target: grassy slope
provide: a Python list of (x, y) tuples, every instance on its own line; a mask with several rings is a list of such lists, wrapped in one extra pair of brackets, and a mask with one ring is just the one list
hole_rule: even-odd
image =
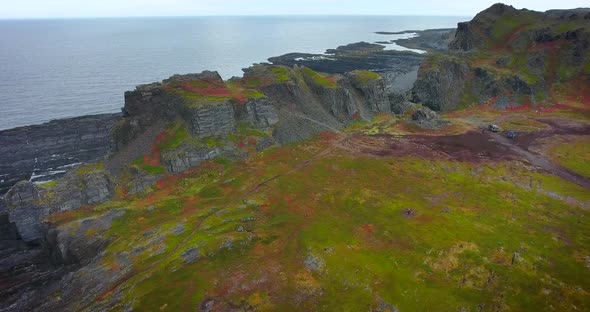
[(551, 138), (550, 147), (548, 153), (554, 161), (582, 176), (590, 178), (590, 137), (586, 136), (579, 136), (581, 137), (558, 138)]
[[(254, 307), (261, 310), (293, 310), (356, 311), (379, 307), (382, 302), (389, 302), (404, 311), (424, 310), (455, 311), (461, 306), (474, 310), (482, 303), (487, 309), (550, 310), (590, 309), (590, 271), (586, 266), (590, 240), (590, 214), (575, 204), (590, 202), (588, 191), (554, 177), (533, 171), (519, 163), (465, 163), (404, 158), (364, 158), (336, 149), (293, 172), (298, 164), (329, 148), (331, 135), (310, 142), (268, 150), (239, 163), (211, 162), (180, 176), (166, 177), (158, 183), (153, 192), (142, 197), (121, 199), (86, 211), (53, 216), (61, 222), (114, 207), (130, 207), (130, 211), (115, 223), (109, 235), (114, 239), (103, 263), (116, 271), (121, 253), (129, 253), (138, 274), (122, 285), (124, 298), (141, 311), (160, 308), (171, 311), (192, 309), (208, 298), (213, 298), (219, 311), (231, 307)], [(195, 263), (184, 265), (181, 254), (192, 247), (197, 248), (203, 257)], [(318, 270), (309, 270), (304, 264), (306, 259), (313, 259)], [(413, 209), (415, 216), (405, 216), (404, 209)], [(277, 175), (281, 175), (260, 187), (256, 185)], [(178, 226), (185, 228), (184, 232), (172, 231)]]

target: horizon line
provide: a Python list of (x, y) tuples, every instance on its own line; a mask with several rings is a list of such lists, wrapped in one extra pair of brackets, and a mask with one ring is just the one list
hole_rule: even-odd
[(139, 18), (185, 18), (208, 17), (469, 17), (469, 15), (457, 15), (413, 14), (254, 14), (250, 15), (161, 15), (129, 16), (70, 16), (48, 17), (0, 17), (0, 21), (19, 20), (59, 20), (92, 19), (116, 19)]

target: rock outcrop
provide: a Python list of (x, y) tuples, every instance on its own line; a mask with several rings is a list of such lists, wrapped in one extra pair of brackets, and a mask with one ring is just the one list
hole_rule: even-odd
[(50, 208), (41, 204), (41, 197), (38, 189), (33, 183), (24, 181), (18, 183), (6, 194), (5, 198), (10, 222), (15, 224), (21, 237), (25, 241), (35, 241), (44, 238), (45, 232), (42, 225), (42, 221), (45, 216), (49, 214)]
[[(126, 213), (126, 209), (115, 209), (96, 216), (57, 225), (49, 225), (45, 243), (46, 249), (34, 249), (24, 252), (21, 247), (17, 254), (19, 259), (2, 259), (2, 264), (20, 279), (19, 283), (1, 292), (3, 299), (0, 303), (0, 311), (65, 311), (81, 309), (80, 304), (90, 304), (98, 294), (106, 292), (113, 284), (131, 271), (133, 265), (126, 255), (121, 255), (115, 264), (115, 269), (109, 264), (103, 263), (104, 251), (109, 242), (105, 234), (112, 227), (114, 222)], [(41, 257), (52, 258), (53, 265), (39, 264)], [(22, 272), (21, 265), (27, 265), (28, 271)], [(32, 279), (27, 283), (22, 283), (28, 279)], [(97, 310), (108, 310), (104, 307)]]
[(111, 200), (114, 194), (114, 184), (110, 176), (103, 170), (83, 172), (84, 167), (69, 173), (63, 178), (56, 181), (55, 185), (48, 188), (43, 189), (42, 196), (44, 204), (50, 207), (51, 213), (65, 211), (75, 210), (85, 206), (99, 204)]
[[(378, 74), (366, 71), (355, 71), (344, 76), (319, 73), (309, 68), (295, 66), (291, 68), (273, 65), (255, 65), (245, 70), (245, 77), (223, 81), (217, 72), (204, 72), (199, 74), (177, 75), (158, 83), (138, 87), (135, 91), (127, 92), (125, 108), (127, 115), (114, 130), (116, 152), (120, 154), (130, 144), (135, 144), (158, 123), (166, 125), (157, 140), (154, 133), (151, 141), (146, 141), (140, 146), (134, 146), (135, 153), (119, 164), (131, 163), (142, 155), (154, 154), (157, 159), (154, 163), (173, 173), (181, 172), (204, 161), (222, 156), (232, 159), (241, 158), (247, 155), (247, 146), (259, 150), (275, 144), (283, 144), (305, 139), (322, 131), (335, 131), (358, 119), (370, 120), (377, 112), (391, 113), (392, 109), (387, 88), (387, 81)], [(175, 140), (180, 141), (172, 144), (165, 143)]]
[(109, 242), (104, 233), (111, 228), (113, 221), (123, 216), (127, 211), (120, 209), (115, 209), (107, 212), (102, 215), (95, 217), (83, 219), (50, 228), (47, 235), (47, 244), (52, 245), (53, 258), (58, 260), (61, 264), (86, 264), (99, 255)]
[(25, 181), (17, 183), (5, 196), (9, 221), (15, 225), (21, 238), (28, 242), (45, 240), (47, 231), (43, 220), (49, 215), (57, 212), (75, 210), (85, 206), (99, 204), (111, 200), (114, 193), (114, 185), (109, 176), (103, 171), (95, 171), (83, 172), (84, 167), (69, 173), (63, 178), (56, 181), (49, 187), (40, 187), (31, 182)]
[(435, 110), (444, 111), (480, 104), (492, 105), (499, 108), (522, 106), (541, 106), (572, 101), (590, 104), (590, 82), (590, 22), (585, 18), (584, 9), (542, 13), (526, 10), (517, 10), (513, 7), (501, 4), (496, 4), (477, 15), (472, 21), (459, 24), (454, 40), (450, 43), (448, 52), (430, 54), (422, 65), (413, 89), (413, 99)]

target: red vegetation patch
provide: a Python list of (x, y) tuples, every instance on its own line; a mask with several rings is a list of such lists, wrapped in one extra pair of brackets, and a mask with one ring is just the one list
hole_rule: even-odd
[(157, 167), (161, 165), (160, 159), (161, 153), (159, 147), (162, 144), (166, 143), (170, 138), (169, 131), (167, 130), (157, 136), (151, 147), (150, 154), (148, 155), (144, 155), (143, 160), (143, 164), (146, 165)]
[(528, 101), (522, 105), (516, 106), (509, 106), (505, 108), (505, 111), (509, 113), (521, 112), (525, 112), (533, 110), (533, 108), (530, 102), (530, 100), (526, 100)]
[(536, 110), (540, 113), (552, 113), (561, 110), (567, 110), (572, 108), (564, 104), (557, 103), (553, 103), (551, 106), (541, 107)]
[(518, 27), (510, 33), (502, 40), (499, 42), (497, 46), (492, 49), (492, 51), (498, 51), (505, 50), (509, 49), (511, 44), (518, 38), (519, 32), (520, 32), (524, 29), (530, 25), (531, 24), (523, 24)]
[(560, 40), (556, 40), (554, 41), (542, 43), (536, 43), (531, 46), (529, 50), (532, 51), (539, 51), (549, 49), (553, 49), (558, 47), (566, 41)]
[(182, 214), (184, 216), (189, 216), (195, 213), (198, 209), (197, 204), (200, 200), (200, 196), (196, 196), (188, 198), (187, 198), (183, 207), (183, 211)]
[(335, 85), (337, 81), (337, 77), (335, 76), (329, 76), (325, 78), (330, 82), (330, 83)]
[(366, 224), (362, 226), (361, 227), (361, 228), (363, 231), (364, 232), (371, 235), (374, 235), (375, 231), (375, 226), (372, 224)]
[(339, 137), (340, 136), (336, 133), (332, 132), (322, 132), (318, 135), (320, 135), (320, 139), (324, 141), (329, 141), (329, 142), (337, 140)]
[(180, 85), (183, 90), (190, 92), (207, 96), (224, 97), (232, 97), (232, 92), (224, 85), (220, 85), (211, 83), (207, 83), (206, 86), (202, 86), (200, 87), (190, 83), (191, 82), (184, 82)]

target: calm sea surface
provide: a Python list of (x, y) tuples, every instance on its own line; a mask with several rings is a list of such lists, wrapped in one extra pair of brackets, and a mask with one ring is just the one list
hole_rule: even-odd
[(294, 52), (322, 53), (327, 49), (354, 42), (388, 40), (396, 37), (373, 34), (377, 31), (395, 31), (455, 27), (456, 23), (468, 19), (463, 17), (400, 17), (396, 16), (278, 17), (207, 17), (50, 20), (0, 20), (0, 129), (46, 122), (52, 119), (98, 113), (117, 112), (123, 104), (123, 93), (139, 84), (159, 81), (174, 74), (216, 70), (225, 78), (242, 75), (241, 69), (256, 63), (266, 61), (268, 57)]

